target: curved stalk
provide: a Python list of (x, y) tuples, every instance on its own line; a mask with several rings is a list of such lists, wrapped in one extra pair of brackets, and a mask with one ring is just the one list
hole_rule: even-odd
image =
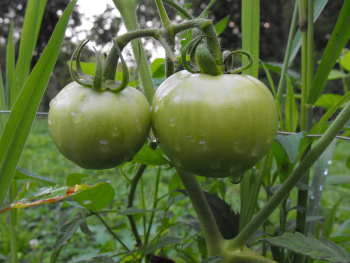
[(194, 17), (185, 9), (179, 5), (175, 2), (171, 0), (161, 0), (165, 3), (173, 7), (189, 19), (193, 19)]
[(182, 181), (200, 222), (207, 244), (208, 253), (209, 257), (211, 256), (220, 255), (222, 251), (222, 246), (225, 241), (221, 235), (214, 218), (210, 210), (209, 206), (198, 181), (195, 175), (178, 169), (177, 170)]
[(310, 168), (317, 160), (323, 152), (333, 140), (350, 118), (350, 102), (342, 111), (330, 127), (315, 145), (313, 149), (308, 153), (288, 178), (252, 220), (234, 239), (226, 241), (228, 249), (232, 250), (243, 249), (248, 241), (252, 236), (268, 218), (273, 212), (288, 195), (291, 191)]

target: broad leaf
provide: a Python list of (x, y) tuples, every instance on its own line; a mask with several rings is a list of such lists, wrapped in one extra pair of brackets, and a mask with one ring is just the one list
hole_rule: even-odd
[(277, 141), (281, 146), (282, 147), (292, 163), (294, 163), (295, 162), (298, 155), (301, 140), (305, 138), (305, 133), (303, 132), (301, 132), (296, 134), (287, 136), (281, 135), (277, 135), (275, 141)]
[(340, 65), (345, 69), (350, 72), (350, 51), (347, 51), (345, 55), (340, 59)]
[[(13, 209), (29, 207), (48, 203), (52, 203), (71, 197), (77, 198), (76, 201), (81, 205), (91, 210), (95, 211), (103, 208), (111, 201), (110, 196), (112, 196), (109, 189), (112, 188), (114, 197), (114, 190), (110, 185), (106, 183), (87, 184), (75, 185), (74, 187), (62, 186), (57, 185), (53, 187), (38, 188), (37, 182), (31, 182), (25, 184), (18, 194), (13, 203), (6, 208), (0, 211), (0, 214)], [(106, 197), (105, 199), (101, 198), (101, 195)], [(88, 204), (86, 204), (86, 200), (91, 202)], [(40, 198), (39, 200), (33, 201), (32, 200)], [(95, 193), (101, 191), (103, 191), (98, 194)], [(106, 187), (108, 185), (110, 188)]]
[(325, 260), (336, 263), (348, 263), (350, 260), (350, 253), (343, 248), (338, 246), (332, 241), (326, 238), (327, 237), (320, 236), (320, 240), (318, 240), (312, 236), (312, 234), (308, 233), (307, 237), (297, 231), (296, 234), (286, 233), (282, 236), (263, 239), (261, 240), (275, 246), (280, 247), (291, 250), (291, 251), (311, 257), (313, 259), (321, 260)]
[(227, 15), (227, 16), (218, 22), (216, 23), (214, 27), (216, 31), (218, 36), (226, 29), (230, 15)]
[(161, 248), (166, 246), (176, 244), (180, 242), (181, 242), (181, 238), (168, 236), (162, 238), (157, 242), (151, 245), (146, 248), (145, 253), (146, 254), (152, 253)]
[(169, 161), (162, 156), (160, 155), (154, 150), (150, 147), (146, 145), (144, 145), (140, 151), (135, 155), (132, 161), (133, 162), (139, 163), (147, 165), (164, 165), (169, 164)]
[(33, 180), (39, 181), (52, 186), (56, 185), (57, 183), (53, 181), (42, 176), (36, 174), (32, 172), (26, 170), (20, 167), (17, 167), (17, 168), (14, 175), (14, 179), (18, 179)]
[[(341, 95), (333, 94), (322, 94), (320, 98), (316, 101), (314, 105), (316, 106), (326, 108), (324, 109), (328, 110), (339, 101), (342, 97)], [(339, 109), (342, 106), (344, 105), (339, 105)]]
[(52, 255), (51, 256), (51, 260), (52, 262), (53, 258), (58, 257), (59, 254), (62, 247), (68, 244), (69, 241), (72, 237), (81, 223), (85, 220), (86, 217), (85, 214), (79, 212), (73, 219), (73, 220), (61, 227), (60, 232), (55, 243), (52, 247), (54, 250)]
[(339, 70), (331, 70), (329, 76), (328, 75), (328, 80), (332, 80), (342, 78), (349, 77), (349, 74), (347, 74)]
[(42, 96), (44, 92), (59, 53), (71, 12), (72, 12), (77, 0), (72, 0), (62, 15), (53, 33), (49, 42), (40, 58), (25, 83), (14, 105), (6, 123), (4, 130), (0, 139), (0, 208), (2, 204), (14, 174), (34, 119)]
[(150, 69), (152, 76), (152, 78), (164, 78), (165, 76), (165, 59), (163, 58), (157, 58), (151, 63), (150, 68)]

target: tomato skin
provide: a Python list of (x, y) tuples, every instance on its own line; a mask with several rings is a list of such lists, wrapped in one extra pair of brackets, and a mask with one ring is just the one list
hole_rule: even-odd
[(204, 74), (192, 74), (186, 71), (180, 71), (164, 81), (158, 89), (153, 99), (152, 106), (152, 128), (161, 148), (171, 161), (173, 165), (192, 173), (206, 177), (215, 177), (215, 178), (240, 176), (243, 172), (252, 167), (265, 155), (271, 146), (277, 134), (278, 124), (278, 113), (276, 103), (270, 91), (262, 82), (248, 75), (227, 74), (215, 76)]
[(101, 91), (97, 91), (74, 82), (72, 82), (59, 92), (59, 94), (50, 102), (49, 119), (49, 130), (54, 143), (60, 152), (67, 158), (82, 168), (91, 169), (106, 169), (115, 167), (127, 161), (131, 161), (135, 154), (141, 149), (149, 134), (150, 126), (150, 106), (143, 94), (134, 88), (128, 87), (121, 92)]

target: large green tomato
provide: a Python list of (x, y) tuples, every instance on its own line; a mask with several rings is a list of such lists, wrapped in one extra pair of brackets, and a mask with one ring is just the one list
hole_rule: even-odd
[(129, 87), (120, 92), (102, 91), (97, 91), (74, 82), (68, 85), (51, 101), (48, 120), (50, 133), (54, 143), (60, 152), (68, 159), (83, 168), (90, 169), (106, 169), (115, 167), (127, 161), (131, 161), (136, 153), (141, 149), (149, 134), (150, 126), (150, 107), (148, 102), (142, 93), (133, 88)]
[(192, 74), (186, 71), (180, 71), (164, 81), (158, 89), (152, 103), (152, 128), (161, 148), (171, 161), (174, 166), (195, 174), (206, 177), (240, 177), (244, 171), (254, 166), (269, 150), (276, 136), (278, 127), (278, 114), (276, 102), (268, 88), (260, 81), (248, 75), (227, 74), (215, 76), (204, 74)]

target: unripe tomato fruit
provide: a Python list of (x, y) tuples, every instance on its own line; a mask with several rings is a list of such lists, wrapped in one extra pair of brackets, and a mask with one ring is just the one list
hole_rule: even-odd
[(174, 166), (201, 176), (220, 178), (229, 176), (233, 178), (241, 176), (243, 172), (252, 167), (265, 155), (271, 146), (277, 133), (278, 125), (278, 114), (276, 102), (268, 88), (260, 81), (248, 75), (226, 74), (215, 76), (204, 74), (192, 74), (186, 71), (180, 71), (164, 81), (158, 89), (153, 99), (152, 106), (152, 128), (161, 148), (171, 161)]
[(97, 91), (74, 82), (72, 82), (59, 92), (59, 94), (51, 101), (48, 120), (50, 133), (54, 143), (60, 152), (68, 159), (83, 168), (90, 169), (106, 169), (115, 167), (127, 161), (131, 161), (136, 153), (141, 149), (149, 134), (150, 126), (150, 107), (148, 102), (142, 93), (133, 88), (129, 87), (120, 92), (102, 91)]

